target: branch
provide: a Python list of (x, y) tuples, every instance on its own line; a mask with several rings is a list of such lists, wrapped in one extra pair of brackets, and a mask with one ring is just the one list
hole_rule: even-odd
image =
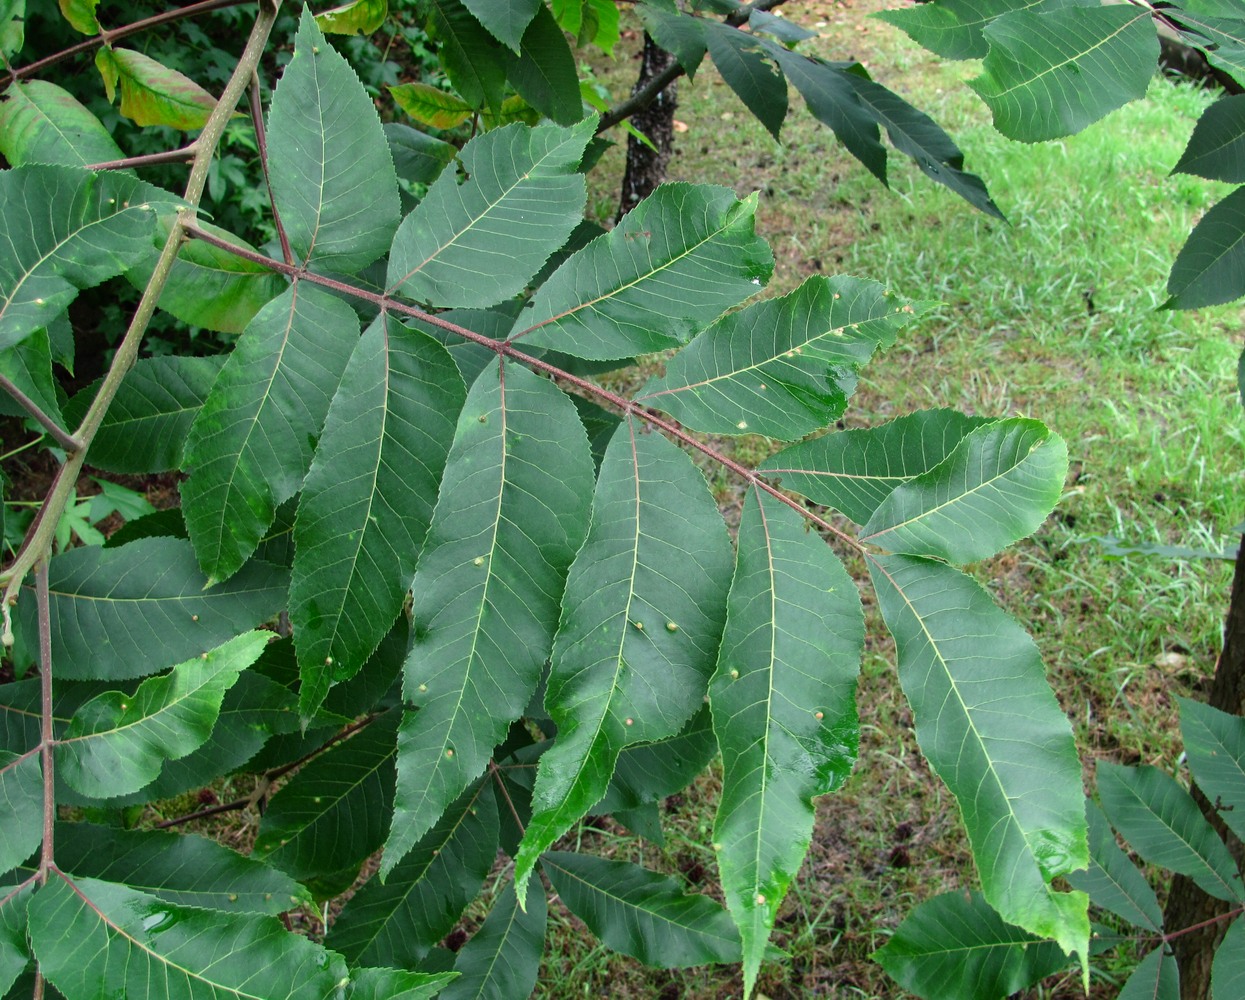
[(101, 162), (87, 165), (86, 169), (97, 170), (119, 170), (166, 163), (184, 162), (193, 160), (197, 152), (198, 139), (179, 149)]
[(150, 28), (217, 10), (242, 5), (250, 0), (202, 0), (198, 3), (181, 8), (169, 10), (145, 19), (111, 30), (101, 30), (100, 34), (84, 40), (71, 47), (19, 68), (10, 68), (0, 80), (0, 90), (6, 89), (9, 84), (38, 73), (49, 67), (74, 56), (113, 42)]
[(38, 563), (36, 571), (36, 584), (41, 694), (41, 742), (43, 790), (43, 815), (42, 846), (39, 874), (40, 884), (46, 884), (49, 873), (54, 865), (54, 833), (56, 814), (54, 769), (54, 738), (50, 606), (47, 556)]
[(655, 427), (740, 476), (747, 484), (774, 497), (826, 532), (863, 554), (865, 550), (859, 541), (767, 482), (758, 474), (701, 441), (678, 425), (655, 414), (639, 404), (547, 362), (518, 350), (511, 341), (498, 341), (387, 296), (355, 287), (347, 283), (282, 263), (219, 238), (191, 223), (186, 226), (186, 234), (248, 261), (264, 266), (297, 280), (305, 280), (370, 303), (379, 309), (403, 314), (485, 347), (502, 357), (507, 357), (573, 386), (582, 393), (608, 403), (627, 415)]
[[(676, 61), (662, 72), (649, 80), (644, 87), (602, 115), (597, 131), (598, 135), (648, 107), (664, 89), (677, 79), (686, 74), (686, 70)], [(724, 19), (724, 23), (732, 27), (739, 28), (746, 22), (753, 11), (769, 11), (781, 5), (786, 0), (757, 0), (752, 4), (741, 7)]]
[(77, 452), (82, 446), (78, 439), (64, 430), (29, 397), (5, 376), (0, 375), (0, 388), (5, 391), (32, 417), (69, 453)]

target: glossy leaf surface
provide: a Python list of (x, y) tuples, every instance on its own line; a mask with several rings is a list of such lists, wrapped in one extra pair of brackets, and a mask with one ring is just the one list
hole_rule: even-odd
[(752, 490), (746, 500), (739, 530), (737, 559), (717, 668), (709, 692), (715, 731), (723, 756), (723, 785), (714, 827), (714, 844), (728, 906), (742, 937), (746, 994), (755, 981), (779, 907), (809, 848), (814, 822), (813, 798), (832, 791), (845, 780), (855, 761), (859, 732), (854, 696), (864, 637), (864, 621), (857, 588), (821, 536), (805, 530), (803, 519), (773, 497)]

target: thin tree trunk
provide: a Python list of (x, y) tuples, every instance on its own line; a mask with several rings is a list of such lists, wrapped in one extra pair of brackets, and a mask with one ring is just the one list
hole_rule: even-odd
[[(632, 124), (652, 142), (656, 150), (628, 135), (626, 166), (617, 218), (621, 217), (655, 189), (663, 181), (672, 151), (677, 85), (672, 82), (659, 92), (651, 103), (632, 117)], [(668, 69), (675, 61), (675, 56), (659, 47), (645, 32), (640, 73), (632, 92), (639, 93), (649, 81)]]
[[(1216, 668), (1208, 700), (1210, 706), (1234, 715), (1245, 715), (1245, 545), (1244, 541), (1237, 557), (1225, 628), (1224, 648)], [(1218, 920), (1171, 941), (1180, 974), (1182, 1000), (1209, 1000), (1211, 969), (1215, 951), (1227, 931), (1227, 922)], [(1231, 910), (1231, 904), (1209, 896), (1188, 877), (1177, 875), (1173, 880), (1164, 916), (1164, 925), (1169, 934), (1213, 920)], [(1192, 793), (1202, 811), (1225, 841), (1238, 865), (1245, 867), (1245, 846), (1227, 830), (1212, 805), (1195, 785)]]

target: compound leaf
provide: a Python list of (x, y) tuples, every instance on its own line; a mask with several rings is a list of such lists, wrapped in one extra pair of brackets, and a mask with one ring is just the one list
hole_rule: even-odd
[(758, 302), (718, 319), (667, 363), (664, 376), (651, 378), (635, 401), (662, 409), (694, 429), (715, 434), (753, 433), (784, 440), (795, 440), (838, 419), (855, 389), (857, 368), (869, 360), (876, 347), (892, 345), (897, 331), (910, 321), (914, 309), (885, 295), (882, 285), (861, 279), (812, 277), (787, 296)]
[(585, 180), (577, 170), (596, 123), (588, 118), (570, 129), (545, 124), (534, 129), (516, 124), (488, 132), (472, 140), (459, 155), (468, 179), (462, 182), (456, 171), (443, 172), (414, 211), (402, 223), (393, 242), (386, 281), (389, 291), (440, 307), (495, 305), (519, 292), (552, 253), (562, 246), (580, 220), (585, 199)]
[(737, 559), (717, 668), (709, 692), (715, 731), (723, 756), (723, 786), (714, 828), (714, 843), (727, 903), (743, 941), (745, 996), (754, 984), (779, 907), (808, 850), (814, 823), (813, 798), (831, 792), (845, 780), (855, 761), (859, 732), (854, 696), (864, 638), (864, 620), (857, 588), (819, 534), (807, 532), (803, 519), (774, 497), (753, 490), (746, 500), (739, 530)]
[(1163, 922), (1162, 912), (1155, 894), (1143, 875), (1119, 847), (1109, 823), (1098, 806), (1090, 801), (1087, 806), (1090, 863), (1087, 871), (1070, 873), (1066, 878), (1073, 888), (1086, 892), (1094, 905), (1107, 909), (1133, 924), (1161, 934)]
[(589, 534), (570, 569), (544, 703), (558, 727), (555, 745), (541, 757), (534, 791), (533, 814), (516, 859), (516, 885), (521, 893), (539, 855), (604, 796), (620, 750), (629, 745), (661, 739), (678, 733), (702, 702), (721, 632), (731, 551), (721, 518), (700, 472), (685, 453), (659, 434), (644, 434), (629, 421), (614, 433), (599, 472)]
[(268, 1000), (320, 1000), (333, 995), (339, 984), (347, 979), (344, 962), (320, 945), (286, 930), (276, 917), (238, 913), (225, 923), (214, 912), (179, 906), (126, 886), (84, 878), (74, 880), (54, 869), (47, 884), (38, 890), (29, 907), (30, 939), (43, 974), (67, 997), (106, 996), (147, 996), (157, 982), (162, 994), (193, 1000), (243, 1000), (261, 996)]
[(147, 679), (131, 696), (118, 690), (102, 693), (78, 708), (55, 747), (57, 774), (84, 796), (106, 798), (134, 792), (156, 778), (164, 761), (184, 757), (208, 740), (225, 693), (241, 672), (255, 661), (271, 637), (271, 632), (247, 632), (196, 658), (177, 665), (169, 674)]
[(1068, 959), (1054, 942), (1041, 939), (1002, 920), (979, 893), (947, 892), (922, 903), (912, 910), (884, 947), (871, 956), (905, 989), (927, 1000), (942, 1000), (954, 997), (1007, 997), (1068, 966)]
[(774, 260), (767, 244), (754, 233), (755, 195), (740, 201), (730, 189), (681, 183), (663, 185), (628, 213), (614, 229), (592, 241), (562, 264), (537, 292), (531, 310), (523, 311), (513, 330), (525, 343), (553, 348), (579, 358), (607, 361), (675, 347), (689, 340), (719, 314), (755, 292), (771, 275)]
[(990, 421), (946, 409), (918, 411), (873, 428), (847, 430), (792, 445), (761, 463), (757, 469), (774, 478), (783, 488), (798, 492), (815, 502), (838, 510), (861, 525), (869, 521), (881, 503), (899, 486), (939, 465), (971, 430)]
[(452, 357), (435, 341), (383, 314), (371, 324), (354, 349), (328, 413), (317, 452), (303, 488), (294, 531), (295, 551), (290, 593), (290, 611), (301, 670), (300, 706), (304, 716), (316, 710), (331, 684), (354, 675), (387, 632), (400, 612), (432, 514), (439, 483), (466, 391)]
[(543, 887), (538, 881), (529, 884), (524, 906), (520, 909), (512, 882), (507, 884), (495, 901), (483, 925), (458, 953), (454, 967), (461, 977), (439, 994), (439, 1000), (508, 1000), (529, 995), (536, 983), (546, 938), (547, 905)]
[(349, 64), (325, 39), (309, 10), (304, 7), (295, 41), (294, 53), (274, 93), (268, 126), (270, 174), (274, 204), (295, 253), (313, 268), (353, 274), (382, 256), (389, 247), (400, 218), (397, 176), (376, 108)]
[(945, 564), (911, 556), (870, 556), (870, 572), (884, 619), (896, 642), (899, 678), (915, 716), (918, 742), (925, 756), (958, 801), (987, 901), (1004, 920), (1088, 958), (1087, 895), (1051, 891), (1051, 879), (1088, 866), (1088, 853), (1081, 771), (1068, 720), (1058, 708), (1033, 639), (998, 608), (976, 581)]
[(906, 554), (937, 557), (959, 564), (981, 560), (1037, 529), (1060, 497), (1067, 469), (1067, 449), (1062, 439), (1036, 420), (1008, 418), (971, 429), (944, 460), (933, 468), (896, 487), (880, 504), (862, 530), (861, 539)]
[(313, 447), (358, 337), (359, 321), (345, 301), (307, 283), (300, 281), (263, 307), (240, 338), (191, 426), (184, 459), (191, 475), (181, 486), (182, 504), (188, 530), (201, 566), (213, 580), (227, 579), (249, 558), (275, 517), (277, 506), (298, 492), (312, 459)]
[(720, 903), (704, 895), (686, 893), (676, 880), (631, 863), (560, 851), (548, 851), (541, 857), (541, 865), (564, 904), (607, 946), (653, 967), (676, 968), (715, 962), (737, 962), (739, 955), (739, 935)]
[[(167, 536), (141, 539), (117, 548), (81, 547), (54, 556), (49, 563), (49, 579), (53, 666), (57, 679), (116, 681), (150, 674), (200, 654), (269, 619), (285, 605), (288, 577), (284, 569), (253, 561), (228, 582), (208, 589), (207, 580), (195, 567), (188, 541)], [(33, 586), (24, 587), (19, 613), (24, 635), (37, 636)]]
[(47, 81), (32, 80), (13, 84), (6, 92), (4, 104), (0, 106), (0, 151), (12, 167), (40, 163), (80, 166), (122, 159), (124, 155), (102, 123), (67, 91)]
[(586, 533), (593, 468), (586, 435), (571, 401), (555, 385), (519, 366), (507, 364), (500, 376), (496, 361), (474, 383), (460, 417), (434, 517), (412, 586), (414, 638), (404, 673), (404, 698), (419, 711), (408, 712), (399, 737), (397, 812), (382, 867), (386, 873), (485, 766), (492, 751), (523, 711), (538, 683), (552, 644), (567, 570)]

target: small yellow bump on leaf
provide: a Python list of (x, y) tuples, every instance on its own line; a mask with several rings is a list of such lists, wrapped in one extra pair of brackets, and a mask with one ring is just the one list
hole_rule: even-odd
[(766, 898), (764, 894), (758, 893), (755, 898), (756, 905), (764, 905), (766, 902)]
[(418, 691), (422, 693), (427, 691), (427, 685), (421, 683), (418, 687)]
[(292, 895), (289, 897), (292, 904), (299, 904), (301, 901), (299, 897)]
[(206, 651), (200, 655), (200, 659), (205, 660), (205, 661), (208, 659), (209, 655)]
[(729, 672), (729, 676), (733, 679), (738, 679), (740, 673), (737, 668), (732, 668)]
[(639, 631), (643, 631), (644, 627), (643, 622), (637, 621), (633, 623), (635, 628)]
[(319, 47), (317, 46), (313, 46), (312, 51), (313, 55), (318, 55), (320, 51)]
[(196, 614), (192, 614), (192, 622), (198, 622), (200, 617)]
[(759, 388), (761, 390), (766, 390), (768, 386), (764, 383), (760, 383)]
[(718, 852), (722, 850), (723, 846), (720, 842), (715, 842), (711, 845), (713, 851)]
[(478, 422), (482, 424), (487, 422), (487, 417), (485, 414), (481, 414), (478, 418)]
[(824, 718), (824, 714), (821, 710), (814, 712), (814, 716), (817, 720), (821, 720)]
[(747, 422), (741, 420), (736, 425), (738, 429), (743, 430), (747, 428)]
[(128, 708), (128, 704), (123, 702), (120, 706), (121, 711), (125, 712)]
[(632, 726), (635, 720), (629, 717), (625, 719), (625, 726)]
[(483, 565), (484, 561), (483, 557), (476, 557), (473, 561), (473, 565), (478, 566)]
[(325, 658), (324, 664), (327, 666), (331, 666), (333, 663), (333, 659), (330, 655)]
[(833, 296), (834, 299), (838, 299), (841, 298), (841, 293), (840, 293), (835, 292)]
[(672, 621), (668, 621), (666, 624), (667, 631), (672, 632), (677, 632), (679, 628), (678, 624)]
[(270, 893), (265, 893), (264, 897), (265, 901), (268, 901), (272, 899), (272, 894)]
[(446, 758), (451, 758), (454, 756), (454, 752), (452, 748), (447, 748), (446, 753)]
[(228, 897), (230, 902), (238, 902), (238, 895), (234, 893), (230, 893)]

